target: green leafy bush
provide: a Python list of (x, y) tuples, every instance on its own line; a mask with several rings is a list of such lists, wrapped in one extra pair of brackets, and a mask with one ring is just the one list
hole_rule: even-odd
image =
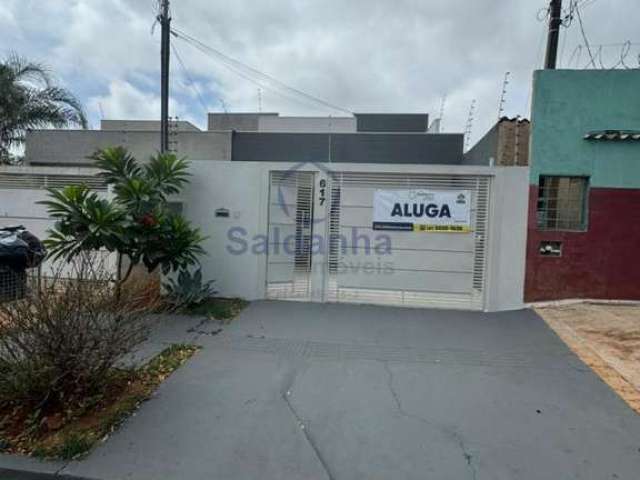
[[(123, 147), (112, 147), (97, 151), (91, 158), (114, 193), (113, 199), (106, 198), (84, 186), (68, 186), (60, 190), (49, 189), (49, 199), (40, 203), (46, 206), (49, 214), (57, 222), (44, 243), (54, 259), (70, 260), (84, 252), (104, 249), (119, 254), (118, 284), (125, 283), (135, 265), (143, 264), (150, 273), (159, 266), (164, 274), (195, 265), (199, 256), (205, 253), (200, 244), (204, 239), (198, 228), (194, 227), (180, 215), (170, 210), (167, 200), (168, 196), (177, 194), (188, 182), (188, 161), (171, 154), (158, 154), (142, 165)], [(129, 259), (128, 266), (123, 275), (121, 262), (123, 258)]]

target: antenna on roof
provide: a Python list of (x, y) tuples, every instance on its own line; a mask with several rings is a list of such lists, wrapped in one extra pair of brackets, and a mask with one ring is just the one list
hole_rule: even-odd
[(473, 99), (470, 105), (467, 122), (466, 124), (464, 138), (464, 150), (466, 153), (469, 149), (471, 137), (473, 123), (476, 103), (476, 99)]
[(258, 112), (261, 113), (262, 111), (262, 89), (260, 88), (257, 89), (258, 99)]
[(501, 118), (504, 111), (504, 105), (506, 101), (507, 85), (508, 87), (510, 73), (508, 70), (505, 74), (502, 86), (502, 91), (499, 104), (498, 119), (498, 120)]

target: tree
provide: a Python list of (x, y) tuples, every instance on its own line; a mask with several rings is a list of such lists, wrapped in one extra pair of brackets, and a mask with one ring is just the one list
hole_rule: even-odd
[[(49, 200), (41, 202), (47, 207), (49, 215), (57, 221), (45, 243), (53, 259), (63, 258), (68, 261), (85, 252), (103, 249), (118, 253), (118, 285), (126, 281), (135, 265), (143, 264), (150, 273), (160, 266), (164, 274), (196, 264), (198, 256), (205, 253), (200, 244), (204, 239), (198, 228), (194, 228), (181, 215), (171, 211), (167, 201), (168, 196), (179, 193), (188, 180), (188, 162), (171, 154), (159, 154), (152, 156), (149, 162), (141, 165), (124, 147), (113, 147), (99, 150), (91, 156), (107, 184), (112, 186), (113, 199), (104, 198), (84, 185), (68, 186), (61, 190), (49, 189)], [(129, 258), (129, 264), (123, 276), (122, 264), (125, 257)]]
[(10, 158), (9, 152), (11, 147), (19, 146), (23, 144), (27, 130), (31, 129), (51, 127), (60, 128), (72, 125), (77, 125), (83, 128), (87, 128), (87, 121), (80, 102), (69, 91), (54, 84), (49, 71), (42, 65), (34, 63), (14, 54), (10, 54), (5, 60), (0, 62), (0, 163), (7, 163)]

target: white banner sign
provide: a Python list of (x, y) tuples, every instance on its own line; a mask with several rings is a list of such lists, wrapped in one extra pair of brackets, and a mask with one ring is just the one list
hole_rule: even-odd
[(373, 211), (373, 230), (392, 230), (438, 232), (471, 232), (471, 192), (466, 190), (435, 191), (431, 190), (376, 190), (374, 194)]

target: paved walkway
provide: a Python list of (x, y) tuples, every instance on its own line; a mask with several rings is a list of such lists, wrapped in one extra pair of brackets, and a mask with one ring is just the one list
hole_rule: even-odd
[(255, 302), (219, 335), (208, 335), (209, 327), (184, 323), (165, 325), (155, 342), (169, 341), (181, 335), (196, 339), (205, 348), (164, 383), (154, 397), (110, 439), (84, 460), (56, 468), (60, 473), (107, 480), (316, 479), (545, 479), (637, 479), (640, 468), (640, 418), (566, 348), (532, 310), (494, 314), (361, 306), (271, 302)]

